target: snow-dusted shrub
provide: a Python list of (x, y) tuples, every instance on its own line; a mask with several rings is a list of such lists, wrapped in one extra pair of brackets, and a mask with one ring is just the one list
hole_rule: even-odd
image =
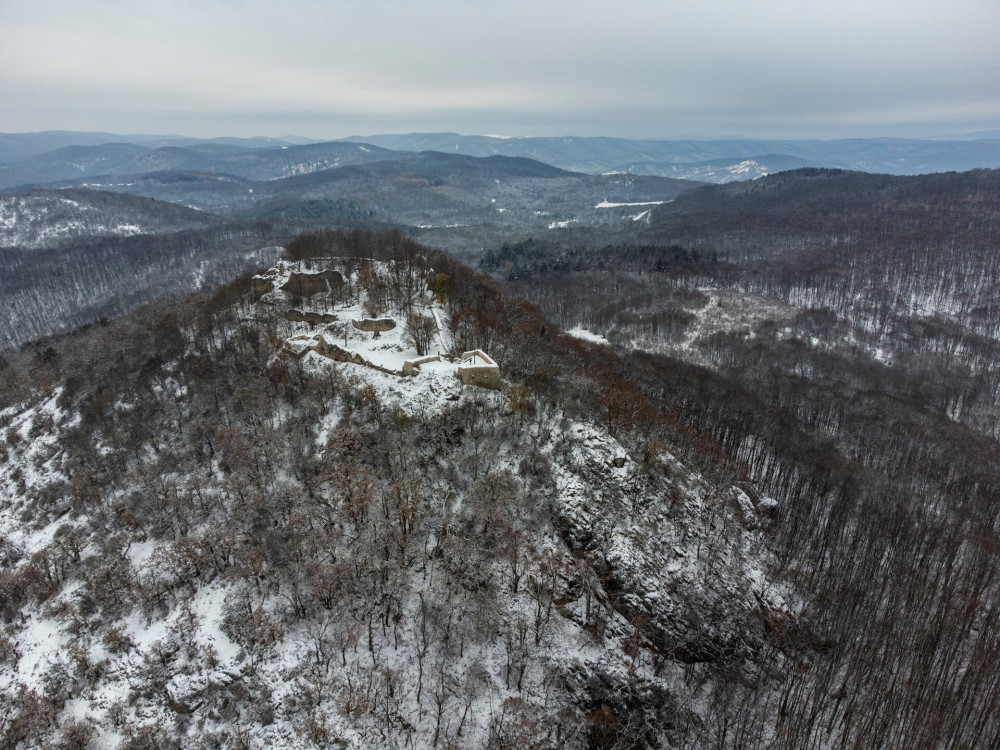
[(136, 648), (135, 640), (131, 639), (122, 627), (113, 625), (106, 630), (101, 640), (108, 652), (115, 655), (129, 652)]
[(33, 418), (29, 430), (29, 439), (35, 439), (42, 435), (51, 433), (54, 428), (54, 421), (52, 415), (47, 412), (37, 412)]
[(95, 603), (107, 619), (114, 620), (131, 610), (138, 598), (137, 579), (129, 561), (118, 555), (107, 555), (88, 566), (84, 576), (86, 590)]
[(0, 667), (8, 666), (15, 669), (20, 658), (20, 654), (18, 650), (16, 641), (5, 634), (0, 633)]
[(257, 663), (282, 639), (284, 632), (279, 622), (262, 606), (253, 606), (247, 593), (236, 591), (229, 595), (225, 605), (222, 629), (232, 641), (242, 647), (252, 663)]
[(0, 713), (0, 738), (3, 742), (2, 748), (12, 750), (19, 747), (24, 747), (29, 740), (37, 737), (53, 728), (58, 715), (58, 709), (49, 698), (21, 683), (13, 687), (11, 699)]
[(95, 723), (90, 719), (69, 719), (63, 726), (56, 740), (53, 750), (87, 750), (92, 747), (91, 743), (96, 733)]
[(502, 703), (489, 728), (489, 740), (488, 749), (493, 750), (514, 750), (515, 748), (527, 750), (540, 750), (554, 746), (549, 736), (549, 727), (539, 711), (533, 707), (528, 705), (520, 698), (506, 698)]
[(118, 746), (118, 750), (181, 750), (182, 744), (173, 732), (164, 729), (157, 725), (149, 725), (140, 727), (127, 727), (123, 742)]

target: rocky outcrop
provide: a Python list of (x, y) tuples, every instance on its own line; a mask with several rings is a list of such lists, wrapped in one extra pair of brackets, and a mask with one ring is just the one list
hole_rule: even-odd
[(271, 279), (258, 275), (251, 278), (251, 296), (253, 301), (256, 301), (265, 294), (269, 293), (274, 288)]
[[(771, 587), (766, 577), (760, 530), (750, 530), (741, 520), (733, 490), (719, 488), (671, 457), (660, 454), (661, 463), (636, 464), (610, 435), (593, 425), (582, 425), (566, 434), (566, 448), (546, 455), (555, 479), (553, 510), (560, 535), (572, 549), (594, 556), (602, 583), (613, 595), (613, 608), (629, 622), (642, 624), (643, 634), (656, 652), (682, 663), (731, 663), (755, 652), (765, 634), (760, 611), (784, 606), (780, 593)], [(724, 540), (718, 528), (724, 523), (729, 537)]]

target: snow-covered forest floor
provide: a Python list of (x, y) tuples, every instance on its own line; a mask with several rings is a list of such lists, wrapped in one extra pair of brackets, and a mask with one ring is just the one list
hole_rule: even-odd
[[(418, 283), (402, 298), (398, 278), (420, 270), (412, 254), (405, 260), (359, 264), (337, 300), (331, 292), (301, 299), (281, 289), (291, 271), (272, 273), (273, 291), (260, 295), (237, 294), (183, 307), (159, 319), (130, 320), (92, 331), (69, 378), (38, 378), (24, 398), (0, 411), (5, 459), (0, 469), (0, 695), (4, 746), (91, 747), (607, 747), (613, 737), (657, 747), (701, 734), (714, 687), (707, 664), (740, 664), (765, 638), (764, 622), (795, 618), (795, 596), (771, 579), (764, 532), (774, 501), (690, 469), (661, 441), (640, 439), (566, 395), (590, 382), (568, 372), (561, 386), (535, 390), (506, 377), (500, 391), (461, 385), (450, 362), (434, 364), (407, 378), (312, 353), (297, 359), (287, 345), (316, 327), (287, 319), (289, 310), (332, 314), (350, 349), (389, 369), (418, 354), (404, 340), (404, 308), (431, 310), (443, 324), (436, 345), (461, 351), (470, 329), (454, 324), (478, 289), (453, 272), (446, 294)], [(387, 310), (401, 325), (376, 339), (341, 325), (361, 315), (374, 287), (359, 284), (359, 269), (386, 284)], [(492, 338), (502, 371), (525, 372), (521, 342)], [(532, 372), (548, 359), (540, 342)]]

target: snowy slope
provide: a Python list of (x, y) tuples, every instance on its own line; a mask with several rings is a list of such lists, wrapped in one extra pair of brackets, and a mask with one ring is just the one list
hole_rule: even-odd
[[(506, 383), (500, 392), (461, 385), (452, 362), (432, 363), (409, 378), (309, 352), (297, 358), (294, 345), (323, 331), (371, 363), (391, 370), (414, 355), (396, 329), (375, 339), (342, 325), (365, 309), (358, 272), (343, 268), (344, 291), (301, 299), (284, 290), (293, 268), (285, 265), (264, 275), (256, 304), (243, 299), (207, 338), (181, 320), (173, 350), (139, 387), (104, 391), (101, 422), (94, 424), (92, 400), (48, 386), (0, 413), (6, 459), (0, 465), (1, 613), (0, 701), (14, 707), (0, 723), (8, 738), (30, 721), (34, 738), (84, 736), (97, 748), (239, 742), (255, 747), (586, 747), (597, 722), (609, 716), (664, 747), (673, 722), (698, 722), (702, 704), (688, 684), (700, 663), (737, 658), (757, 647), (760, 612), (787, 613), (791, 606), (769, 575), (760, 515), (770, 506), (735, 487), (719, 486), (681, 464), (663, 444), (634, 445), (622, 434)], [(440, 317), (443, 355), (454, 346), (446, 310), (420, 290), (414, 304)], [(240, 364), (233, 387), (201, 384), (227, 370), (230, 346)], [(337, 317), (318, 326), (286, 318), (293, 308)], [(147, 429), (147, 435), (119, 444), (120, 430)]]

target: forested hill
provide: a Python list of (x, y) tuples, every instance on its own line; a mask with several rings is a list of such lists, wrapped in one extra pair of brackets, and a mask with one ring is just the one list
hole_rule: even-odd
[[(981, 660), (998, 658), (960, 611), (980, 622), (994, 620), (1000, 588), (1000, 341), (998, 196), (995, 171), (904, 179), (810, 170), (776, 176), (746, 185), (698, 189), (654, 210), (645, 242), (587, 248), (556, 240), (510, 243), (485, 258), (513, 292), (526, 296), (582, 340), (602, 342), (621, 357), (619, 368), (651, 402), (708, 432), (744, 475), (782, 503), (781, 541), (789, 574), (810, 591), (814, 621), (789, 639), (816, 639), (812, 648), (781, 663), (779, 697), (755, 680), (730, 694), (740, 718), (714, 746), (735, 748), (884, 747), (966, 748), (990, 746), (981, 712), (996, 713), (1000, 671)], [(773, 736), (749, 727), (776, 715), (783, 731)]]
[[(904, 348), (924, 349), (928, 337), (958, 340), (963, 328), (973, 335), (957, 348), (971, 358), (979, 358), (987, 341), (1000, 339), (1000, 313), (995, 292), (1000, 276), (1000, 170), (909, 177), (895, 177), (831, 171), (799, 170), (744, 184), (713, 187), (689, 192), (653, 212), (649, 229), (642, 235), (645, 241), (668, 245), (675, 244), (719, 257), (738, 270), (722, 283), (737, 282), (744, 290), (787, 301), (796, 306), (828, 309), (847, 317), (879, 341), (907, 339)], [(955, 352), (957, 344), (940, 344), (943, 350)], [(915, 319), (924, 322), (923, 332), (911, 324)]]
[(980, 247), (1000, 232), (1000, 169), (903, 177), (837, 170), (797, 169), (748, 182), (706, 187), (691, 191), (652, 211), (646, 239), (710, 246), (731, 256), (765, 258), (810, 249), (876, 241), (911, 245), (920, 241), (929, 244), (946, 239)]
[[(777, 508), (725, 466), (710, 439), (655, 408), (613, 370), (614, 356), (581, 347), (525, 304), (448, 258), (394, 234), (322, 233), (289, 244), (292, 257), (260, 275), (169, 305), (161, 303), (99, 326), (10, 353), (0, 369), (3, 462), (0, 467), (0, 738), (10, 748), (29, 741), (128, 748), (211, 746), (327, 747), (660, 747), (698, 737), (724, 703), (698, 694), (736, 670), (750, 675), (757, 651), (769, 642), (767, 621), (793, 617), (799, 601), (792, 588), (771, 578), (766, 530)], [(450, 356), (481, 347), (501, 364), (499, 391), (461, 384)], [(416, 319), (430, 320), (440, 354), (411, 377), (389, 371), (409, 350)], [(377, 340), (349, 324), (363, 310), (400, 323)]]
[(874, 378), (895, 377), (911, 379), (909, 398), (994, 436), (1000, 436), (1000, 304), (995, 296), (1000, 274), (1000, 172), (993, 170), (914, 177), (897, 177), (825, 170), (797, 170), (752, 182), (698, 188), (654, 209), (639, 241), (588, 247), (543, 239), (508, 244), (484, 256), (485, 268), (506, 278), (568, 328), (579, 324), (631, 348), (670, 353), (699, 363), (739, 369), (762, 356), (751, 351), (779, 344), (789, 357), (822, 360), (788, 367), (804, 377), (827, 370), (831, 354), (865, 362)]
[[(27, 744), (124, 748), (255, 747), (687, 748), (694, 750), (996, 746), (999, 680), (1000, 462), (996, 439), (936, 396), (962, 395), (928, 382), (918, 360), (894, 368), (856, 344), (864, 329), (819, 308), (794, 309), (732, 288), (697, 289), (711, 265), (690, 263), (696, 256), (638, 248), (626, 260), (523, 285), (559, 317), (605, 299), (625, 303), (615, 341), (638, 330), (671, 340), (637, 305), (680, 304), (693, 330), (673, 355), (599, 342), (594, 330), (566, 335), (536, 307), (444, 255), (394, 233), (320, 232), (288, 242), (285, 258), (259, 275), (7, 353), (0, 363), (0, 691), (0, 737), (8, 748)], [(455, 377), (466, 352), (481, 348), (499, 364), (499, 382), (482, 389)], [(376, 339), (351, 322), (367, 314), (395, 324)], [(423, 359), (415, 333), (432, 331), (435, 355)], [(979, 394), (976, 415), (996, 406), (995, 392)], [(969, 375), (962, 353), (939, 361)], [(683, 262), (636, 270), (675, 255)]]
[(201, 229), (222, 224), (224, 220), (220, 217), (184, 206), (137, 196), (83, 189), (38, 190), (10, 195), (0, 195), (0, 247), (18, 247), (31, 249), (57, 246), (83, 237), (126, 236), (141, 234), (162, 234), (183, 229)]
[(34, 249), (12, 248), (0, 249), (3, 273), (0, 277), (0, 350), (18, 346), (35, 338), (66, 333), (87, 324), (126, 313), (146, 303), (216, 285), (277, 258), (289, 233), (282, 227), (263, 223), (241, 224), (218, 224), (199, 230), (181, 230), (165, 234), (84, 238), (52, 248)]

